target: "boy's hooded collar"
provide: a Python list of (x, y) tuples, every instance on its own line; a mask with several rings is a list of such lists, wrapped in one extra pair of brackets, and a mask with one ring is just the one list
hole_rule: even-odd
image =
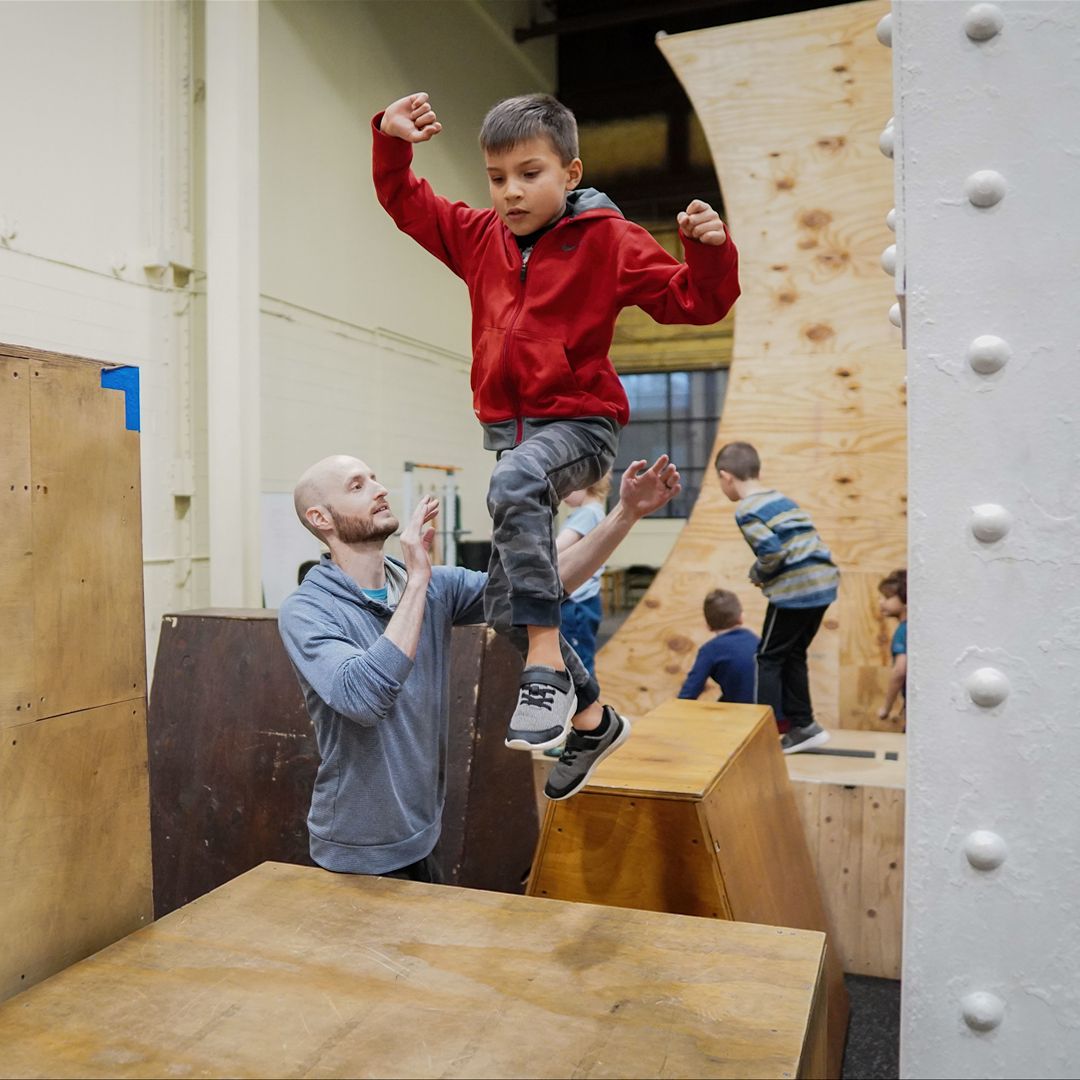
[(567, 199), (568, 217), (573, 218), (593, 211), (602, 210), (619, 217), (623, 216), (616, 204), (605, 194), (594, 188), (589, 187), (576, 189), (568, 194)]

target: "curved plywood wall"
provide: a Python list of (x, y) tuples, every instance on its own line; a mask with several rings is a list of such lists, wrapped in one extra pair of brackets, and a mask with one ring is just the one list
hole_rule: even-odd
[[(894, 240), (884, 221), (893, 201), (891, 164), (878, 149), (878, 137), (891, 113), (890, 52), (876, 41), (875, 25), (889, 7), (877, 0), (666, 37), (658, 43), (686, 89), (706, 131), (723, 191), (731, 230), (740, 245), (743, 294), (736, 307), (734, 351), (729, 386), (716, 446), (735, 439), (753, 442), (763, 455), (763, 477), (808, 508), (843, 571), (842, 597), (830, 611), (812, 650), (811, 671), (817, 715), (827, 726), (890, 727), (875, 717), (887, 682), (889, 628), (877, 615), (876, 583), (906, 559), (905, 420), (904, 360), (898, 332), (887, 319), (894, 283), (880, 268), (880, 252)], [(746, 581), (751, 558), (714, 474), (709, 476), (689, 522), (649, 592), (598, 657), (598, 672), (607, 699), (638, 715), (675, 695), (699, 645), (708, 637), (700, 604), (711, 587), (730, 587), (742, 596), (748, 625), (760, 627), (764, 598)]]

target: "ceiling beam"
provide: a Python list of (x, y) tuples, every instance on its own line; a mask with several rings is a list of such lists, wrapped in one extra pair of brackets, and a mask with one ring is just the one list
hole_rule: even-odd
[(514, 29), (515, 40), (519, 43), (542, 36), (569, 34), (630, 24), (642, 21), (655, 20), (698, 11), (728, 7), (739, 0), (665, 0), (665, 2), (647, 4), (616, 11), (598, 12), (539, 22), (534, 20), (527, 26)]

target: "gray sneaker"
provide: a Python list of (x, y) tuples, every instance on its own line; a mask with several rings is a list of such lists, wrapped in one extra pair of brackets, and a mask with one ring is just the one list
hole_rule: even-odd
[(809, 750), (822, 745), (830, 740), (830, 733), (813, 721), (810, 725), (803, 727), (793, 727), (781, 737), (781, 746), (783, 754), (790, 754)]
[(609, 721), (607, 730), (599, 737), (573, 730), (568, 737), (563, 754), (551, 770), (543, 793), (549, 800), (556, 801), (568, 798), (585, 786), (598, 764), (626, 741), (630, 733), (630, 723), (609, 706), (604, 706), (603, 713)]
[(504, 741), (508, 749), (543, 750), (559, 745), (566, 736), (576, 709), (577, 697), (571, 677), (567, 672), (537, 665), (524, 668), (519, 682), (519, 698)]

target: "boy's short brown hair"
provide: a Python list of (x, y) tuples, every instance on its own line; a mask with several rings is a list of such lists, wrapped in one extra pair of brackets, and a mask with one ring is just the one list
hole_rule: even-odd
[(760, 458), (756, 450), (751, 444), (744, 442), (731, 442), (721, 448), (716, 457), (714, 464), (717, 471), (725, 471), (742, 481), (759, 478), (761, 466)]
[(879, 582), (878, 589), (885, 597), (897, 596), (906, 607), (907, 601), (907, 569), (901, 568), (892, 572)]
[(578, 130), (574, 114), (553, 96), (545, 94), (529, 94), (506, 99), (499, 102), (489, 110), (482, 124), (479, 137), (481, 148), (486, 152), (501, 152), (509, 150), (527, 140), (541, 136), (547, 138), (565, 166), (579, 156)]
[(715, 589), (706, 596), (703, 606), (705, 619), (710, 629), (716, 631), (728, 629), (736, 625), (742, 613), (742, 606), (736, 594), (728, 590), (722, 589)]

